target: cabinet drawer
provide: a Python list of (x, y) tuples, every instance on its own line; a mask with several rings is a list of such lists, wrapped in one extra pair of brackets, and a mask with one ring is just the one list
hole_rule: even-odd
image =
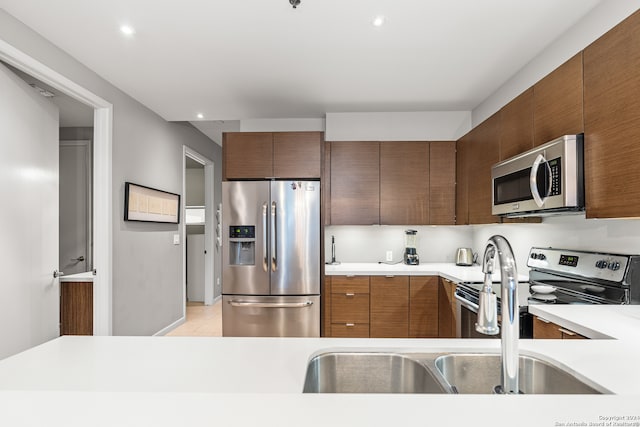
[(408, 285), (409, 281), (409, 276), (371, 276), (371, 285)]
[(331, 325), (332, 337), (357, 338), (369, 338), (369, 324), (363, 323), (334, 323)]
[(331, 319), (332, 323), (369, 323), (369, 294), (332, 294), (331, 311)]
[(535, 316), (533, 320), (533, 337), (537, 339), (563, 339), (562, 332), (557, 324)]
[(353, 293), (368, 294), (369, 292), (369, 276), (332, 276), (331, 283), (331, 292), (337, 294)]

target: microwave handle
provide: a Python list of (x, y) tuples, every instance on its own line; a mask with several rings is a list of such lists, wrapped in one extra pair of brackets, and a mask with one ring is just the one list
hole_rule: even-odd
[(551, 169), (548, 164), (543, 154), (539, 154), (536, 158), (532, 166), (530, 174), (530, 187), (531, 193), (535, 202), (538, 207), (543, 207), (545, 201), (549, 194), (551, 189), (550, 186), (546, 189), (544, 197), (541, 196), (538, 190), (537, 180), (537, 176), (541, 163), (546, 167), (549, 183), (552, 179), (551, 174)]

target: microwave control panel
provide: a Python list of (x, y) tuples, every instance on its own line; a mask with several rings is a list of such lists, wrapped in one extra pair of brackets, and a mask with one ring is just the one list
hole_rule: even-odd
[(548, 160), (548, 164), (551, 172), (551, 177), (550, 196), (555, 196), (561, 194), (561, 158), (557, 158), (549, 161)]

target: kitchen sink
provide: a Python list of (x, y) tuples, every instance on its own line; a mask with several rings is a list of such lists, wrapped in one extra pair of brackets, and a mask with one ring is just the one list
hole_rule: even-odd
[[(501, 360), (499, 354), (477, 354), (449, 354), (438, 357), (435, 361), (435, 367), (445, 380), (457, 393), (466, 394), (490, 394), (494, 392), (494, 388), (501, 383)], [(586, 379), (580, 379), (567, 368), (531, 356), (521, 355), (519, 359), (519, 387), (521, 392), (525, 394), (606, 394), (610, 392)]]
[[(501, 381), (501, 364), (500, 355), (495, 353), (446, 353), (442, 352), (424, 353), (358, 352), (328, 351), (313, 356), (308, 363), (303, 390), (304, 393), (410, 393), (463, 394), (492, 394)], [(519, 356), (519, 383), (520, 391), (525, 394), (610, 394), (611, 392), (574, 372), (569, 368), (556, 362), (528, 355)]]
[(405, 355), (390, 353), (342, 352), (332, 352), (318, 355), (312, 358), (308, 365), (306, 375), (303, 392), (308, 393), (446, 393), (444, 386), (439, 382), (431, 371), (418, 361)]

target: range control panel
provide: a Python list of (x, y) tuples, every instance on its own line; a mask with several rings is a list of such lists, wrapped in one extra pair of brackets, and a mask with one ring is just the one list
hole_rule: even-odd
[(562, 273), (563, 272), (581, 276), (587, 278), (594, 278), (618, 282), (622, 282), (629, 262), (629, 257), (625, 255), (610, 254), (549, 248), (540, 248), (534, 247), (530, 250), (527, 267), (541, 269)]

